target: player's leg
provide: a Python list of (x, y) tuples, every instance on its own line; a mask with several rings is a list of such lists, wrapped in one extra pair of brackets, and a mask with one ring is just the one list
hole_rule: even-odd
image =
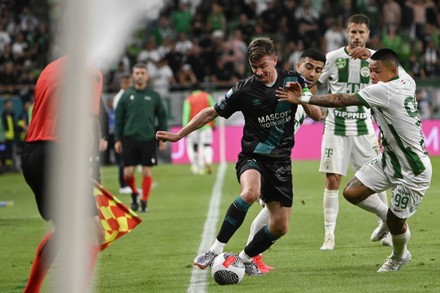
[(339, 209), (339, 192), (341, 177), (346, 175), (350, 161), (350, 156), (352, 144), (350, 137), (332, 135), (324, 134), (321, 147), (321, 158), (319, 171), (326, 174), (325, 182), (325, 186), (323, 198), (323, 212), (325, 232), (324, 241), (320, 249), (323, 250), (330, 250), (334, 249), (335, 243), (335, 231)]
[(325, 235), (323, 244), (320, 249), (323, 250), (330, 250), (334, 249), (335, 243), (335, 231), (338, 213), (339, 211), (339, 188), (341, 180), (341, 175), (331, 173), (327, 173), (326, 178), (324, 194), (323, 199), (323, 209), (324, 221)]
[(291, 210), (293, 199), (293, 183), (291, 171), (291, 160), (281, 160), (277, 161), (266, 162), (261, 168), (264, 181), (261, 192), (262, 198), (270, 212), (270, 216), (269, 225), (266, 225), (257, 232), (250, 243), (241, 251), (239, 255), (243, 261), (248, 275), (255, 275), (262, 274), (252, 260), (252, 257), (260, 254), (273, 245), (275, 241), (287, 233), (288, 229)]
[[(49, 214), (49, 207), (46, 199), (47, 191), (46, 185), (47, 183), (46, 178), (50, 150), (48, 143), (37, 143), (33, 144), (26, 144), (22, 153), (22, 167), (24, 177), (27, 183), (33, 191), (39, 212), (43, 219), (49, 221), (51, 218)], [(52, 264), (56, 254), (54, 250), (55, 247), (52, 240), (54, 232), (50, 231), (43, 237), (38, 246), (32, 266), (28, 281), (24, 292), (39, 292), (40, 288), (47, 273)]]
[(411, 255), (407, 248), (407, 245), (410, 239), (411, 233), (406, 220), (415, 214), (420, 204), (427, 189), (429, 188), (432, 177), (432, 167), (429, 162), (425, 162), (426, 170), (414, 178), (408, 177), (403, 180), (390, 177), (392, 188), (392, 195), (389, 209), (387, 215), (387, 224), (391, 233), (393, 245), (393, 252), (387, 259), (378, 272), (382, 272), (397, 271), (411, 259)]
[(239, 179), (241, 190), (240, 196), (238, 196), (228, 208), (219, 232), (214, 242), (209, 251), (204, 254), (197, 256), (194, 260), (194, 265), (198, 266), (199, 268), (204, 269), (212, 263), (216, 255), (222, 253), (225, 245), (242, 224), (249, 208), (258, 199), (261, 192), (261, 175), (257, 170), (258, 166), (256, 161), (244, 157), (239, 159), (239, 161), (236, 166), (237, 176)]
[(186, 138), (186, 143), (187, 155), (191, 165), (191, 172), (195, 175), (199, 173), (198, 166), (198, 156), (197, 158), (198, 150), (197, 140), (198, 134), (198, 130), (196, 130), (188, 135)]
[[(353, 137), (352, 164), (355, 171), (358, 171), (365, 164), (379, 156), (380, 152), (379, 146), (377, 140), (377, 138), (374, 133), (365, 135)], [(371, 234), (370, 238), (373, 242), (380, 241), (382, 245), (386, 246), (390, 246), (392, 245), (390, 232), (383, 234), (383, 230), (386, 225), (380, 217), (377, 217), (378, 226)], [(386, 191), (382, 191), (377, 193), (378, 198), (384, 203), (388, 206), (388, 203)], [(373, 194), (370, 200), (374, 199), (377, 200)]]
[(142, 167), (142, 190), (141, 207), (141, 211), (144, 212), (148, 211), (147, 207), (149, 198), (150, 196), (153, 182), (152, 171), (152, 167), (157, 165), (156, 139), (143, 143), (140, 163)]
[(239, 255), (245, 265), (247, 275), (257, 275), (262, 273), (255, 264), (252, 259), (253, 257), (262, 253), (265, 251), (275, 243), (275, 241), (287, 233), (291, 210), (291, 207), (283, 207), (280, 202), (273, 201), (267, 204), (270, 214), (270, 223), (261, 228), (255, 235), (250, 243), (241, 251)]
[(213, 142), (213, 131), (211, 127), (207, 127), (203, 132), (202, 137), (202, 143), (204, 147), (203, 152), (203, 158), (205, 171), (208, 175), (212, 173), (213, 153), (212, 140)]
[(138, 200), (139, 192), (136, 186), (136, 180), (135, 175), (136, 167), (139, 163), (141, 154), (139, 148), (139, 143), (133, 139), (128, 137), (125, 137), (122, 142), (123, 144), (123, 149), (124, 171), (124, 179), (127, 184), (131, 189), (132, 191), (131, 195), (132, 199), (131, 208), (132, 210), (137, 211), (139, 207)]
[[(254, 219), (250, 227), (250, 231), (248, 239), (246, 245), (249, 244), (257, 232), (266, 225), (270, 224), (269, 223), (270, 216), (270, 212), (266, 206), (264, 205), (260, 212), (259, 213)], [(253, 261), (261, 272), (266, 273), (273, 268), (265, 263), (262, 259), (262, 254), (260, 254), (253, 257)]]

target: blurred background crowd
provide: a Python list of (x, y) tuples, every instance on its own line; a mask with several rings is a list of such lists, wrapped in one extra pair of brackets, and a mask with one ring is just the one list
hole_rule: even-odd
[[(440, 30), (440, 1), (426, 0), (187, 0), (164, 0), (163, 8), (158, 18), (144, 22), (133, 37), (120, 58), (105, 75), (105, 92), (113, 94), (120, 90), (120, 78), (130, 72), (133, 65), (138, 62), (146, 62), (151, 79), (151, 86), (165, 98), (171, 93), (193, 89), (196, 85), (209, 89), (226, 89), (239, 80), (249, 75), (250, 71), (247, 60), (247, 45), (254, 37), (265, 36), (271, 37), (278, 45), (279, 65), (285, 68), (293, 68), (304, 48), (316, 48), (327, 52), (346, 45), (345, 20), (354, 13), (363, 13), (370, 18), (370, 36), (368, 47), (374, 49), (388, 47), (398, 52), (403, 66), (421, 85), (418, 92), (419, 106), (423, 119), (440, 118), (440, 110), (436, 107), (440, 89)], [(54, 23), (58, 20), (60, 13), (60, 0), (0, 0), (0, 110), (2, 117), (0, 132), (0, 143), (11, 137), (8, 117), (12, 117), (15, 140), (23, 138), (28, 122), (28, 110), (32, 102), (34, 85), (39, 73), (50, 59)], [(13, 99), (19, 99), (19, 108), (8, 105)]]

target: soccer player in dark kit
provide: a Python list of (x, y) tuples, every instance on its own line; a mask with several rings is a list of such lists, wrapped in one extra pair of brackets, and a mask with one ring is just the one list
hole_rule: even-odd
[[(276, 90), (284, 85), (287, 81), (296, 80), (303, 86), (305, 92), (308, 92), (305, 80), (297, 73), (293, 71), (287, 71), (276, 68), (278, 59), (272, 40), (265, 38), (257, 38), (251, 42), (248, 48), (248, 58), (253, 74), (249, 79), (239, 82), (226, 93), (225, 97), (212, 107), (205, 108), (177, 133), (158, 131), (155, 136), (160, 140), (175, 142), (220, 116), (228, 119), (234, 112), (241, 111), (245, 119), (245, 123), (241, 142), (242, 148), (236, 164), (236, 173), (241, 189), (240, 194), (232, 203), (226, 213), (222, 225), (215, 241), (207, 252), (195, 258), (194, 264), (203, 270), (210, 265), (216, 256), (222, 253), (226, 244), (242, 224), (250, 206), (261, 197), (266, 204), (270, 212), (270, 219), (269, 224), (260, 229), (249, 244), (241, 251), (239, 255), (245, 265), (247, 275), (257, 275), (262, 274), (253, 262), (251, 258), (266, 250), (279, 238), (287, 233), (293, 198), (293, 188), (291, 166), (291, 151), (294, 145), (294, 117), (297, 109), (296, 105), (278, 101)], [(310, 110), (306, 107), (306, 112)]]

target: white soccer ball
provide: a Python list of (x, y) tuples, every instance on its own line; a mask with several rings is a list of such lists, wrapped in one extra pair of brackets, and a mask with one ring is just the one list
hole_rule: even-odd
[(243, 279), (245, 272), (245, 268), (243, 263), (239, 256), (233, 253), (223, 252), (216, 257), (213, 262), (211, 266), (211, 274), (214, 280), (220, 285), (226, 285), (237, 284)]

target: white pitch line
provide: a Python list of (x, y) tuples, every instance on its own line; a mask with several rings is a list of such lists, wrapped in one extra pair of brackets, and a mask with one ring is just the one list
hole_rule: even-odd
[[(208, 211), (205, 223), (201, 242), (197, 254), (198, 255), (207, 251), (215, 240), (216, 234), (215, 236), (216, 226), (219, 218), (220, 204), (224, 179), (226, 172), (227, 163), (221, 163), (218, 170), (215, 183), (212, 192)], [(209, 270), (202, 270), (195, 266), (192, 271), (191, 279), (187, 293), (203, 293), (207, 292), (206, 288), (207, 282), (207, 274)]]

